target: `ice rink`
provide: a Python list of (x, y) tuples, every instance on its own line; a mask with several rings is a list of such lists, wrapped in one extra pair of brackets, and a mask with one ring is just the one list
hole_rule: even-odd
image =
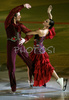
[[(17, 70), (16, 73), (17, 87), (17, 91), (14, 93), (11, 92), (10, 84), (9, 81), (8, 76), (7, 72), (8, 73), (7, 71), (1, 72), (0, 73), (0, 100), (69, 100), (69, 80), (68, 82), (66, 91), (62, 91), (59, 85), (55, 80), (53, 77), (46, 85), (46, 87), (41, 86), (43, 87), (29, 87), (27, 76), (27, 72), (19, 72), (19, 70)], [(67, 78), (69, 77), (64, 76)]]

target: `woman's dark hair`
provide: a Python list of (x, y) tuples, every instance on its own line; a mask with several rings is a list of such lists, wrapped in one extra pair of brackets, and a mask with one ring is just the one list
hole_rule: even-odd
[(54, 22), (51, 18), (50, 21), (49, 25), (50, 25), (49, 29), (50, 29), (54, 26)]

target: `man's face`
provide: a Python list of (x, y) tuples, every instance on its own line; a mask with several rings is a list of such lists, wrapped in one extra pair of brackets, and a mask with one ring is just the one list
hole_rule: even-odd
[(20, 12), (17, 13), (16, 21), (20, 21), (21, 17)]

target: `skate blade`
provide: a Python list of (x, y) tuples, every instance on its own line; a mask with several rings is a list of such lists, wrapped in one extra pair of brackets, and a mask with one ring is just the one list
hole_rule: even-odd
[(33, 87), (33, 85), (30, 85), (30, 87)]
[(68, 79), (64, 79), (65, 83), (66, 82), (63, 88), (63, 91), (65, 91), (67, 86)]

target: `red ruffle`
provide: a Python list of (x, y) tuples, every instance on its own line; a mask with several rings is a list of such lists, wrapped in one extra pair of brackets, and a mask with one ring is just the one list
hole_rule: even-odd
[(56, 35), (55, 30), (55, 28), (53, 26), (50, 30), (49, 28), (49, 33), (46, 37), (47, 40), (48, 38), (51, 39)]
[(35, 65), (34, 74), (34, 85), (32, 86), (42, 86), (46, 83), (51, 79), (52, 73), (54, 69), (52, 65), (51, 65), (49, 61), (49, 57), (47, 53), (46, 52), (43, 54), (34, 54), (34, 50), (30, 55), (31, 60), (32, 60)]

